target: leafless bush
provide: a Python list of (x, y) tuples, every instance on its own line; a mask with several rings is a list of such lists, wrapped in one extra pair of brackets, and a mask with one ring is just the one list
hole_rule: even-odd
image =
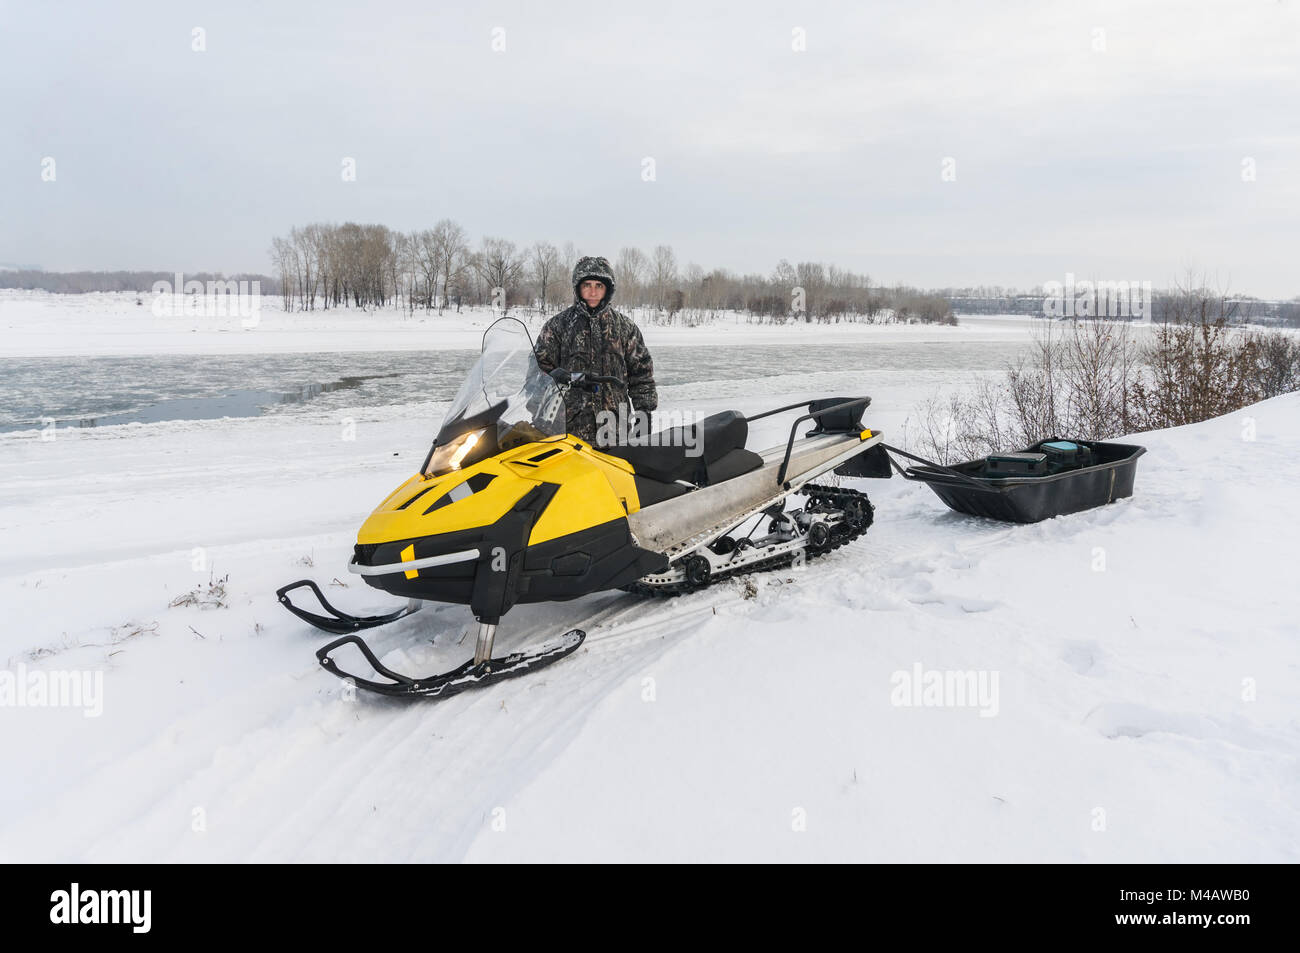
[(1248, 339), (1247, 346), (1252, 349), (1258, 372), (1257, 381), (1261, 399), (1267, 399), (1281, 394), (1300, 390), (1300, 343), (1294, 336), (1282, 332), (1253, 333)]
[(1300, 345), (1285, 332), (1248, 332), (1228, 327), (1222, 315), (1204, 323), (1185, 325), (1162, 325), (1145, 353), (1146, 371), (1135, 392), (1143, 429), (1157, 429), (1194, 423), (1237, 410), (1244, 406), (1300, 388)]
[(1009, 388), (1007, 382), (981, 377), (967, 391), (950, 393), (944, 397), (933, 397), (920, 407), (916, 438), (912, 439), (911, 426), (905, 429), (904, 442), (912, 445), (915, 451), (942, 463), (950, 463), (985, 455), (993, 448), (1021, 443), (1019, 436), (1012, 431)]
[(950, 303), (946, 298), (936, 295), (914, 294), (906, 294), (897, 298), (894, 303), (894, 312), (897, 320), (904, 323), (916, 322), (941, 324), (954, 326), (958, 324)]
[(1051, 436), (1073, 436), (1084, 439), (1101, 439), (1126, 430), (1133, 420), (1132, 401), (1139, 354), (1126, 325), (1093, 319), (1073, 322), (1063, 327), (1054, 321), (1037, 327), (1030, 350), (1008, 366), (1002, 379), (979, 378), (966, 392), (950, 394), (945, 400), (933, 399), (921, 407), (919, 425), (920, 450), (945, 463), (1029, 444)]
[(1136, 400), (1142, 425), (1149, 430), (1193, 423), (1229, 412), (1250, 403), (1255, 390), (1250, 379), (1252, 366), (1239, 335), (1227, 327), (1221, 317), (1196, 324), (1163, 324), (1156, 330), (1154, 340), (1146, 347), (1144, 372), (1136, 387)]
[(982, 379), (963, 392), (932, 399), (919, 408), (916, 447), (944, 464), (1028, 445), (1051, 436), (1098, 440), (1132, 432), (1185, 425), (1219, 416), (1264, 399), (1300, 389), (1300, 342), (1284, 332), (1252, 332), (1228, 326), (1232, 307), (1225, 296), (1200, 290), (1185, 295), (1180, 306), (1187, 323), (1162, 323), (1142, 347), (1136, 343), (1127, 325), (1096, 319), (1079, 320), (1063, 327), (1054, 321), (1038, 328), (1030, 351), (1008, 367), (1002, 379)]

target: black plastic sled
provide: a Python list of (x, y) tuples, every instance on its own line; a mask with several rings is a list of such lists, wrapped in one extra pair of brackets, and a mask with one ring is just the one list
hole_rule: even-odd
[(926, 483), (947, 506), (959, 512), (1015, 523), (1032, 523), (1101, 506), (1133, 494), (1137, 461), (1146, 449), (1137, 445), (1053, 438), (1037, 442), (1022, 452), (995, 454), (946, 468), (891, 448), (889, 450), (920, 462), (899, 471), (907, 479)]

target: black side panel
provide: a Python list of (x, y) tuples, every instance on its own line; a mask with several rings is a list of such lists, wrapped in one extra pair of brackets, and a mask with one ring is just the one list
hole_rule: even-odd
[[(494, 524), (486, 529), (484, 541), (497, 555), (490, 551), (477, 565), (470, 603), (471, 609), (479, 621), (494, 622), (517, 602), (522, 586), (521, 575), (529, 539), (534, 523), (559, 490), (559, 484), (543, 483), (536, 487), (517, 502), (514, 507)], [(499, 564), (504, 561), (504, 570)]]
[(839, 475), (863, 478), (892, 478), (892, 471), (888, 455), (882, 444), (877, 444), (835, 468), (834, 472)]
[(667, 559), (660, 554), (638, 548), (632, 540), (626, 519), (619, 518), (576, 533), (530, 546), (525, 555), (516, 602), (522, 603), (570, 599), (593, 592), (621, 587), (651, 572), (661, 571), (667, 567)]

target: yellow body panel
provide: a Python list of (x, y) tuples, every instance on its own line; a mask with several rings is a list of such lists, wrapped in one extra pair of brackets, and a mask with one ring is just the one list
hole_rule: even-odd
[[(369, 516), (358, 532), (358, 544), (372, 544), (429, 536), (492, 525), (540, 482), (557, 484), (560, 488), (534, 526), (529, 544), (543, 542), (623, 517), (640, 509), (631, 466), (627, 461), (598, 452), (582, 440), (570, 437), (563, 440), (531, 443), (450, 473), (430, 478), (417, 473), (391, 493)], [(425, 510), (475, 474), (490, 474), (496, 477), (481, 490), (426, 514)], [(543, 453), (547, 458), (529, 462)]]
[[(419, 475), (412, 477), (371, 513), (358, 532), (358, 544), (372, 544), (457, 531), (493, 523), (533, 487), (533, 483), (515, 478), (513, 474), (503, 469), (496, 459), (488, 459), (468, 468), (429, 480)], [(452, 489), (476, 473), (489, 473), (499, 476), (481, 491), (425, 515), (425, 510)], [(431, 485), (431, 488), (405, 509), (398, 509), (401, 505)]]
[[(576, 441), (570, 445), (573, 449), (548, 459), (544, 464), (544, 479), (560, 486), (554, 498), (535, 522), (529, 541), (530, 545), (553, 539), (624, 517), (637, 503), (631, 475), (612, 465), (607, 457), (594, 453), (586, 443)], [(613, 485), (612, 479), (627, 480), (622, 496)]]

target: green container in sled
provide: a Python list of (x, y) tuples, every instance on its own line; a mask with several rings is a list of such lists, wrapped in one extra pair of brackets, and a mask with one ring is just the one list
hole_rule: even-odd
[(1049, 472), (1060, 472), (1067, 469), (1072, 469), (1093, 464), (1092, 451), (1088, 446), (1072, 441), (1046, 441), (1041, 444)]
[[(1137, 460), (1146, 450), (1142, 446), (1083, 440), (1068, 441), (1056, 438), (1039, 442), (1017, 453), (997, 454), (948, 467), (931, 464), (915, 465), (900, 471), (905, 478), (927, 484), (948, 506), (956, 511), (1010, 522), (1029, 523), (1105, 505), (1133, 494)], [(1036, 472), (1008, 473), (1008, 467), (1034, 468), (1041, 465), (1032, 458), (1042, 457), (1042, 465)]]
[(1046, 453), (1008, 453), (991, 455), (986, 458), (986, 469), (989, 476), (1009, 476), (1042, 475), (1047, 473), (1048, 457)]

